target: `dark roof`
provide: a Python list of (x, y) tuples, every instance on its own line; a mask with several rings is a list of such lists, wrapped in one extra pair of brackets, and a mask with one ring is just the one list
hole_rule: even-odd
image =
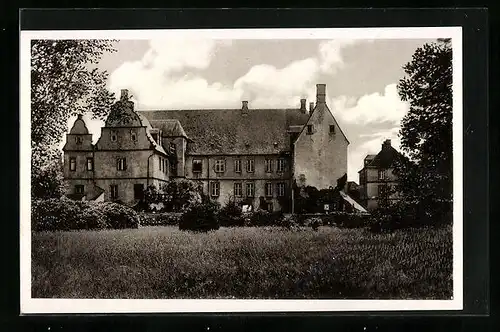
[(166, 126), (169, 120), (175, 119), (179, 121), (188, 137), (194, 141), (188, 147), (188, 153), (195, 154), (274, 154), (291, 150), (291, 140), (288, 131), (290, 126), (304, 125), (309, 118), (309, 114), (303, 113), (298, 109), (250, 109), (244, 115), (241, 109), (222, 109), (188, 110), (144, 111), (137, 112), (148, 118), (155, 127)]
[(374, 158), (367, 167), (382, 168), (387, 168), (393, 166), (394, 162), (403, 158), (402, 154), (397, 151), (396, 149), (389, 145), (390, 146), (384, 146), (381, 150)]
[(168, 120), (151, 120), (150, 122), (152, 126), (153, 127), (162, 130), (162, 136), (167, 137), (184, 137), (188, 138), (188, 137), (178, 119), (170, 119)]
[(77, 119), (74, 123), (70, 131), (70, 134), (89, 134), (88, 128), (87, 127), (81, 115), (79, 115)]

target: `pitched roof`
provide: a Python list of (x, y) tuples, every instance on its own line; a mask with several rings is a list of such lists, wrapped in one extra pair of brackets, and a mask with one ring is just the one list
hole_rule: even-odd
[(153, 127), (162, 130), (162, 136), (173, 137), (184, 137), (188, 138), (188, 137), (183, 128), (179, 120), (175, 119), (169, 119), (165, 120), (151, 120)]
[(389, 145), (390, 146), (384, 146), (381, 150), (373, 159), (368, 166), (369, 167), (383, 168), (387, 168), (393, 165), (395, 161), (399, 160), (403, 158), (402, 154), (397, 151), (396, 149)]
[(81, 115), (78, 115), (78, 117), (75, 121), (70, 131), (70, 134), (89, 134), (88, 128), (87, 127)]
[(146, 128), (146, 135), (148, 139), (156, 151), (160, 152), (164, 154), (167, 154), (165, 150), (163, 149), (162, 145), (157, 143), (152, 136), (150, 132), (152, 129), (152, 127), (149, 121), (146, 117), (141, 114), (137, 112), (133, 112), (137, 114), (140, 120), (141, 125)]
[(288, 131), (290, 126), (303, 126), (307, 121), (310, 115), (298, 109), (250, 109), (244, 114), (241, 109), (221, 109), (187, 110), (143, 111), (137, 112), (148, 118), (151, 123), (158, 127), (169, 126), (169, 122), (174, 119), (178, 121), (188, 137), (194, 141), (188, 145), (188, 153), (210, 155), (223, 154), (274, 154), (291, 150), (290, 137)]

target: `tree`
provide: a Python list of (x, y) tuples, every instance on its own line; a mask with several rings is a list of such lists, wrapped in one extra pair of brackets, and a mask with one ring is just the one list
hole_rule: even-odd
[(64, 194), (66, 186), (64, 181), (62, 160), (58, 159), (50, 162), (49, 164), (43, 166), (32, 173), (32, 183), (31, 194), (33, 198), (44, 199), (59, 198)]
[(450, 203), (452, 199), (452, 76), (452, 56), (451, 39), (442, 39), (435, 42), (426, 44), (416, 50), (411, 61), (403, 67), (406, 75), (398, 84), (398, 91), (402, 100), (409, 103), (409, 111), (402, 120), (400, 129), (401, 149), (408, 156), (409, 160), (402, 159), (395, 167), (395, 171), (399, 178), (399, 189), (405, 202), (417, 204), (431, 214), (435, 214), (442, 207), (441, 203)]
[(31, 46), (31, 128), (32, 150), (32, 169), (36, 172), (58, 158), (59, 154), (58, 146), (66, 129), (68, 118), (77, 114), (90, 113), (93, 118), (103, 118), (107, 115), (115, 97), (106, 88), (107, 72), (92, 68), (100, 59), (104, 52), (114, 52), (113, 41), (109, 40), (33, 40)]

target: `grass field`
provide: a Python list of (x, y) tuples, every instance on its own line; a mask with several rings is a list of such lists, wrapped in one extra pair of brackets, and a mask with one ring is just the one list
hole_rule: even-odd
[(297, 231), (257, 228), (224, 228), (208, 234), (196, 234), (179, 231), (176, 227), (145, 227), (140, 229), (42, 233), (32, 233), (32, 297), (39, 298), (272, 298), (292, 299), (309, 298), (449, 299), (452, 295), (452, 229), (399, 231), (392, 234), (372, 234), (364, 230), (322, 227), (316, 232), (311, 230)]

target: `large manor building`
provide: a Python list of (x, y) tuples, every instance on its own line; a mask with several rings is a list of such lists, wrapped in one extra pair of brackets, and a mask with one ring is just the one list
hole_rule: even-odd
[(349, 142), (326, 104), (326, 84), (317, 84), (316, 102), (308, 105), (306, 99), (301, 99), (296, 108), (270, 109), (252, 109), (246, 100), (239, 109), (167, 110), (152, 110), (136, 111), (127, 90), (122, 90), (120, 100), (113, 105), (97, 143), (92, 145), (92, 136), (80, 115), (69, 132), (64, 149), (64, 174), (69, 186), (68, 195), (76, 199), (118, 201), (132, 205), (143, 199), (144, 189), (150, 185), (160, 186), (164, 182), (174, 179), (190, 179), (202, 181), (205, 193), (222, 203), (232, 199), (239, 201), (245, 200), (256, 206), (263, 198), (269, 210), (281, 210), (284, 201), (292, 200), (292, 188), (294, 181), (320, 189), (335, 187), (338, 179), (347, 174), (347, 151)]

